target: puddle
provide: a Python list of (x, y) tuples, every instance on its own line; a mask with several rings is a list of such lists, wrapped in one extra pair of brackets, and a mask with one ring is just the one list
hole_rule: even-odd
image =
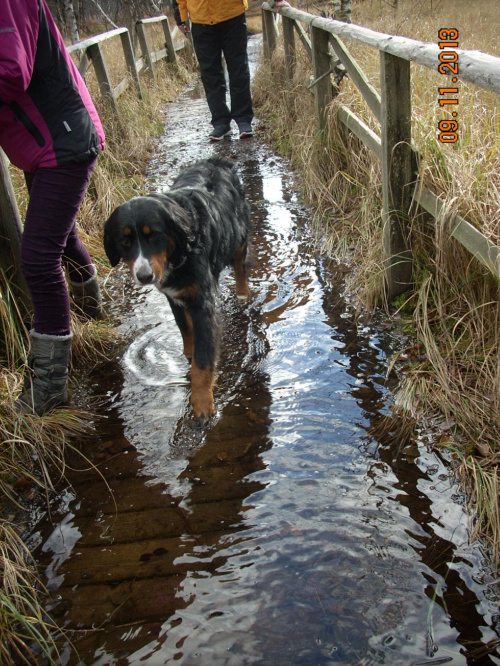
[(317, 256), (308, 226), (310, 211), (300, 205), (287, 165), (257, 139), (239, 141), (236, 134), (214, 146), (206, 141), (209, 124), (205, 102), (190, 89), (168, 108), (164, 134), (148, 172), (150, 191), (165, 189), (183, 164), (214, 154), (232, 158), (238, 163), (252, 207), (253, 265), (250, 280), (252, 298), (243, 306), (236, 301), (232, 274), (222, 275), (220, 307), (224, 330), (215, 398), (218, 414), (208, 429), (196, 428), (189, 407), (188, 366), (182, 355), (182, 343), (165, 298), (155, 290), (137, 290), (124, 272), (126, 300), (113, 305), (118, 325), (131, 341), (123, 355), (95, 380), (97, 391), (105, 396), (98, 440), (87, 452), (100, 469), (71, 474), (72, 484), (53, 505), (53, 525), (42, 524), (33, 532), (52, 597), (47, 609), (67, 631), (75, 649), (63, 646), (61, 664), (159, 666), (172, 663), (218, 666), (317, 664), (500, 664), (498, 656), (479, 656), (478, 649), (498, 637), (500, 618), (495, 585), (478, 546), (469, 546), (463, 501), (440, 457), (426, 449), (424, 436), (410, 456), (382, 444), (372, 435), (374, 421), (387, 411), (391, 391), (385, 379), (388, 355), (399, 344), (384, 321), (358, 323), (343, 297), (341, 276), (333, 262)]

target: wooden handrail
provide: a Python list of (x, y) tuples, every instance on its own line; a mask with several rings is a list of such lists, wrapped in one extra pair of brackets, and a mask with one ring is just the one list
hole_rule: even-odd
[[(288, 80), (295, 68), (292, 25), (296, 29), (312, 62), (314, 83), (307, 86), (313, 89), (315, 96), (318, 128), (321, 132), (325, 126), (325, 115), (336, 90), (329, 80), (332, 70), (325, 41), (320, 34), (329, 34), (331, 47), (381, 126), (380, 137), (348, 108), (340, 104), (337, 110), (337, 118), (365, 144), (382, 162), (384, 239), (388, 293), (391, 299), (411, 286), (410, 217), (412, 203), (416, 201), (434, 217), (442, 217), (444, 202), (433, 193), (417, 186), (416, 162), (418, 153), (411, 136), (410, 62), (435, 70), (439, 68), (441, 50), (438, 45), (378, 32), (359, 26), (321, 17), (290, 7), (283, 7), (279, 11), (287, 25), (283, 32)], [(500, 58), (477, 51), (454, 49), (460, 63), (459, 74), (453, 75), (454, 83), (459, 79), (500, 94)], [(455, 214), (447, 227), (451, 236), (457, 240), (500, 280), (500, 249), (467, 221)], [(343, 37), (378, 50), (380, 57), (382, 96), (376, 91), (339, 37)], [(270, 18), (276, 15), (265, 2), (262, 7), (266, 36), (271, 33)], [(266, 45), (268, 52), (272, 52), (277, 46), (275, 34)], [(301, 24), (308, 25), (313, 39), (309, 41)]]

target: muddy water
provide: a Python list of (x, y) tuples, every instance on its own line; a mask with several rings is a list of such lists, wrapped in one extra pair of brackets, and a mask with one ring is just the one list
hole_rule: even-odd
[(124, 353), (90, 379), (101, 402), (98, 440), (86, 452), (100, 470), (72, 474), (73, 486), (63, 489), (53, 506), (52, 527), (41, 524), (34, 532), (51, 597), (48, 611), (68, 630), (74, 647), (63, 646), (60, 664), (159, 666), (172, 663), (224, 666), (310, 664), (500, 664), (496, 656), (482, 656), (477, 650), (498, 636), (499, 614), (495, 583), (477, 546), (469, 547), (463, 501), (440, 457), (427, 449), (424, 435), (401, 452), (401, 442), (381, 443), (373, 433), (377, 418), (388, 411), (390, 389), (385, 378), (389, 354), (401, 344), (382, 319), (359, 323), (342, 295), (342, 275), (334, 263), (317, 256), (308, 226), (310, 211), (300, 205), (286, 165), (257, 139), (239, 141), (235, 135), (214, 146), (207, 143), (208, 114), (202, 94), (195, 85), (167, 110), (164, 134), (149, 168), (150, 191), (163, 190), (184, 163), (214, 154), (230, 157), (238, 163), (253, 211), (253, 261), (250, 301), (242, 306), (235, 298), (231, 273), (223, 275), (220, 300), (223, 335), (216, 396), (218, 415), (205, 430), (195, 426), (189, 408), (189, 370), (166, 299), (154, 290), (137, 290), (123, 271), (108, 285), (117, 326), (128, 341)]

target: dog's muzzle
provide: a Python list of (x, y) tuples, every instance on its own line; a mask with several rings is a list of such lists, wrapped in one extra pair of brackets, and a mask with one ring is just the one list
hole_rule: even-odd
[(154, 272), (150, 263), (145, 259), (141, 255), (135, 262), (133, 268), (133, 272), (134, 276), (139, 284), (143, 285), (147, 285), (155, 283), (156, 278)]

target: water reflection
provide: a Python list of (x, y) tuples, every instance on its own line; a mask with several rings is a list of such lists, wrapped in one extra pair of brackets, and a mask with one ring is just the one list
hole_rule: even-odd
[(386, 411), (389, 392), (385, 378), (387, 351), (396, 343), (384, 322), (360, 323), (343, 298), (341, 277), (333, 263), (317, 257), (307, 223), (309, 211), (301, 206), (285, 165), (257, 141), (227, 140), (214, 147), (198, 141), (207, 121), (199, 100), (188, 97), (171, 106), (165, 133), (150, 172), (151, 190), (165, 187), (182, 164), (214, 152), (238, 161), (252, 206), (253, 238), (252, 299), (243, 307), (235, 297), (230, 273), (223, 276), (220, 302), (224, 331), (216, 392), (217, 416), (210, 428), (199, 430), (192, 421), (188, 407), (188, 368), (182, 356), (181, 342), (164, 297), (127, 287), (129, 306), (117, 305), (122, 330), (131, 340), (119, 364), (112, 364), (98, 379), (109, 397), (99, 441), (91, 452), (107, 482), (91, 471), (74, 475), (74, 500), (62, 502), (57, 534), (45, 540), (44, 555), (54, 597), (50, 610), (72, 631), (79, 657), (65, 651), (64, 664), (162, 665), (171, 663), (240, 666), (244, 664), (500, 664), (496, 656), (473, 660), (472, 649), (497, 636), (494, 627), (497, 606), (488, 599), (479, 549), (467, 546), (466, 519), (444, 463), (421, 442), (411, 455), (400, 455), (401, 441), (378, 441), (373, 426)]

